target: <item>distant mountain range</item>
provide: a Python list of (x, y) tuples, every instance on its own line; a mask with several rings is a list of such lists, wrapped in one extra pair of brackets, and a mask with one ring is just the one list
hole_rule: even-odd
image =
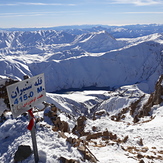
[[(120, 86), (125, 85), (139, 83), (139, 87), (148, 92), (154, 90), (154, 84), (158, 78), (163, 72), (163, 34), (159, 33), (133, 38), (116, 38), (102, 27), (94, 27), (89, 29), (70, 29), (66, 31), (47, 30), (25, 31), (0, 31), (0, 75), (5, 75), (14, 78), (22, 79), (25, 74), (32, 76), (42, 73), (45, 73), (47, 91), (51, 92), (64, 89), (90, 87), (107, 87), (111, 89), (114, 89)], [(140, 25), (127, 27), (135, 29), (133, 33), (140, 35), (141, 31), (149, 29), (149, 31), (153, 29), (153, 33), (156, 29), (162, 31), (161, 26), (157, 25), (142, 26), (142, 30), (139, 29)], [(125, 36), (126, 31), (124, 28), (116, 27), (113, 31)], [(75, 31), (81, 31), (81, 34), (75, 34)], [(90, 30), (94, 32), (89, 32)]]
[(64, 31), (71, 34), (81, 34), (93, 32), (97, 32), (103, 30), (104, 30), (111, 34), (113, 37), (118, 38), (124, 37), (127, 38), (132, 38), (136, 37), (145, 36), (151, 34), (158, 33), (162, 33), (163, 31), (163, 25), (161, 24), (147, 24), (139, 25), (141, 24), (134, 25), (116, 26), (103, 25), (97, 24), (99, 25), (83, 25), (65, 26), (52, 27), (42, 28), (0, 28), (0, 30), (11, 31), (30, 31), (47, 30), (51, 30)]

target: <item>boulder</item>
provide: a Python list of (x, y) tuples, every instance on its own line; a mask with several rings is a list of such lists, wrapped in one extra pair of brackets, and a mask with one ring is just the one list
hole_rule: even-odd
[(73, 133), (74, 134), (80, 136), (78, 137), (83, 136), (89, 134), (84, 132), (85, 125), (85, 121), (88, 119), (84, 116), (80, 116), (77, 120), (77, 124), (75, 126), (72, 131)]
[(14, 162), (17, 163), (20, 161), (22, 161), (26, 159), (32, 154), (32, 150), (31, 150), (30, 146), (24, 145), (20, 145), (18, 148), (18, 149), (15, 154), (14, 157)]
[(63, 121), (60, 120), (60, 117), (57, 117), (55, 121), (54, 119), (53, 122), (54, 126), (52, 127), (53, 131), (60, 131), (65, 132), (69, 132), (70, 130), (69, 126), (67, 122)]

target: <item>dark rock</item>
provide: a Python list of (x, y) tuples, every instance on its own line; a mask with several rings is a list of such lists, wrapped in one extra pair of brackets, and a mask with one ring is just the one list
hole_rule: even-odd
[(64, 157), (60, 157), (60, 162), (63, 163), (79, 163), (79, 161), (71, 159), (68, 159)]
[(57, 117), (56, 120), (53, 121), (54, 126), (52, 128), (53, 131), (57, 131), (68, 132), (70, 131), (69, 124), (67, 122), (63, 121), (60, 120), (60, 117)]
[(146, 163), (142, 160), (141, 159), (139, 163)]
[(17, 163), (20, 161), (22, 161), (29, 157), (32, 153), (32, 151), (30, 147), (31, 146), (24, 145), (20, 145), (18, 148), (18, 149), (15, 154), (14, 158), (14, 162)]
[(72, 133), (76, 135), (81, 136), (87, 135), (88, 134), (84, 132), (85, 124), (85, 123), (87, 119), (85, 116), (80, 116), (77, 120), (77, 124), (75, 126), (72, 131)]
[(3, 98), (4, 100), (5, 105), (6, 103), (7, 108), (10, 108), (9, 100), (6, 87), (9, 85), (13, 84), (17, 82), (18, 82), (18, 80), (14, 80), (9, 78), (10, 79), (6, 78), (6, 80), (5, 84), (0, 86), (0, 98)]

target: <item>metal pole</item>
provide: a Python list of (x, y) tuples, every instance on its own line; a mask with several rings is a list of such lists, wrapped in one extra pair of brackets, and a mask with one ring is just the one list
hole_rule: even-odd
[[(34, 156), (35, 160), (35, 163), (38, 163), (39, 159), (37, 146), (36, 137), (35, 124), (34, 124), (33, 128), (32, 126), (31, 135), (33, 147)], [(32, 116), (28, 113), (29, 118), (29, 122), (33, 117), (30, 117)]]
[[(31, 131), (31, 135), (33, 148), (34, 155), (35, 161), (35, 163), (38, 163), (39, 160), (38, 151), (36, 139), (35, 123), (34, 121), (34, 124), (31, 130), (29, 131)], [(33, 117), (31, 116), (29, 112), (28, 113), (29, 119), (29, 123), (30, 121)], [(22, 78), (24, 78), (24, 80), (30, 78), (28, 77), (30, 76), (26, 75)]]

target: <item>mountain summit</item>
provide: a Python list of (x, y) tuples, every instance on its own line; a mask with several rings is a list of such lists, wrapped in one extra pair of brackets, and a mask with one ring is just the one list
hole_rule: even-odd
[(106, 31), (101, 31), (97, 32), (94, 32), (89, 34), (85, 34), (84, 37), (84, 39), (79, 42), (79, 46), (89, 52), (104, 52), (117, 48), (122, 47), (122, 45), (124, 45), (119, 42)]

